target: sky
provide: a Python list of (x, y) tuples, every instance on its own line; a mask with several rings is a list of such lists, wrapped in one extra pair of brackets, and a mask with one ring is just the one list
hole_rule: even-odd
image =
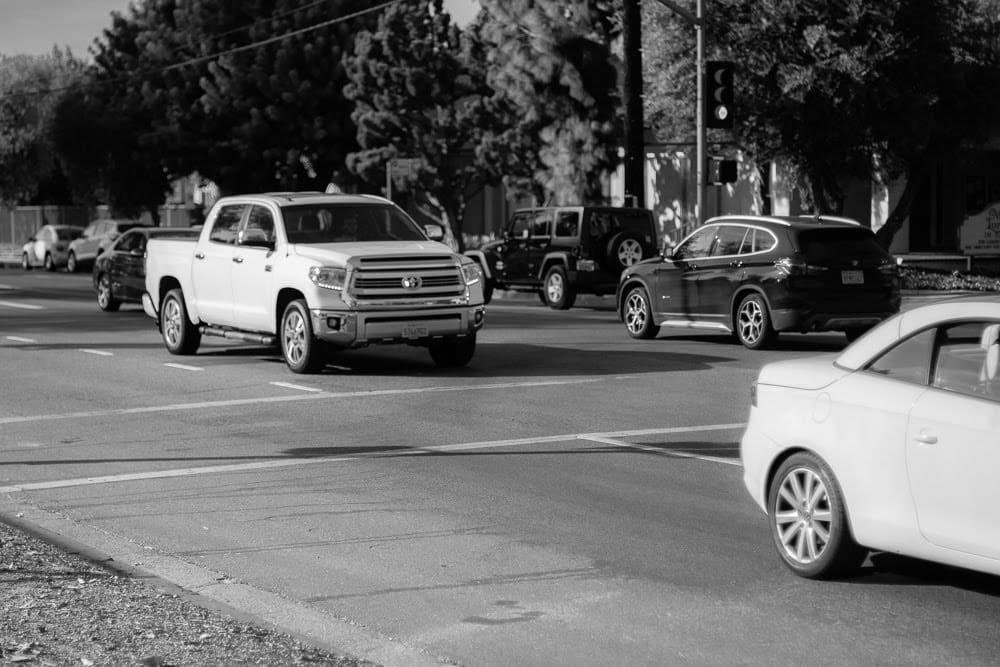
[[(129, 0), (0, 0), (0, 55), (28, 54), (37, 55), (49, 53), (56, 44), (62, 47), (68, 46), (76, 57), (88, 58), (88, 47), (109, 23), (112, 11), (124, 12), (129, 6)], [(459, 25), (465, 25), (474, 15), (478, 8), (477, 0), (445, 0), (445, 7)]]

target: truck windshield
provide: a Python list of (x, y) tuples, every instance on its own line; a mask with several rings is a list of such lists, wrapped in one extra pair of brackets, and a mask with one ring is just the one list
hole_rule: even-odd
[(428, 239), (423, 232), (405, 213), (394, 207), (377, 204), (360, 204), (329, 203), (282, 207), (286, 235), (289, 243), (304, 244), (320, 244), (342, 242), (387, 241), (424, 241)]

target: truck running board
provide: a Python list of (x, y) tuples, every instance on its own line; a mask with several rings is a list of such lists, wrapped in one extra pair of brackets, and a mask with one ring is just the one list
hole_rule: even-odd
[(244, 332), (223, 328), (207, 326), (201, 326), (199, 329), (202, 334), (246, 341), (263, 345), (272, 346), (276, 344), (276, 337), (270, 335)]

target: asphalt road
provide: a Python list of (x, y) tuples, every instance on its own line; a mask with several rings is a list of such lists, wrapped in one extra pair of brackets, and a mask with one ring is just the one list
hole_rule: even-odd
[(765, 361), (842, 350), (841, 335), (784, 336), (777, 351), (748, 352), (721, 335), (669, 330), (653, 341), (632, 341), (612, 312), (597, 306), (556, 313), (531, 300), (497, 300), (491, 305), (476, 357), (466, 370), (440, 372), (421, 348), (376, 348), (340, 354), (321, 376), (293, 376), (272, 350), (208, 337), (194, 358), (167, 355), (152, 324), (137, 306), (109, 315), (97, 309), (89, 276), (0, 269), (0, 509), (79, 540), (124, 561), (329, 647), (388, 664), (549, 665), (891, 664), (994, 665), (1000, 641), (998, 579), (878, 553), (857, 578), (834, 583), (799, 580), (780, 565), (768, 538), (765, 521), (742, 487), (738, 448), (751, 380)]

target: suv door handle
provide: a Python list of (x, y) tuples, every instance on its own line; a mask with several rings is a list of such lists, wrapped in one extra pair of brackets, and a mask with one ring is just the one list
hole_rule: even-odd
[(925, 430), (921, 430), (915, 437), (916, 441), (923, 444), (936, 444), (938, 440), (937, 436), (932, 433)]
[(232, 258), (232, 261), (239, 264), (243, 262), (245, 260), (240, 256), (236, 256)]

